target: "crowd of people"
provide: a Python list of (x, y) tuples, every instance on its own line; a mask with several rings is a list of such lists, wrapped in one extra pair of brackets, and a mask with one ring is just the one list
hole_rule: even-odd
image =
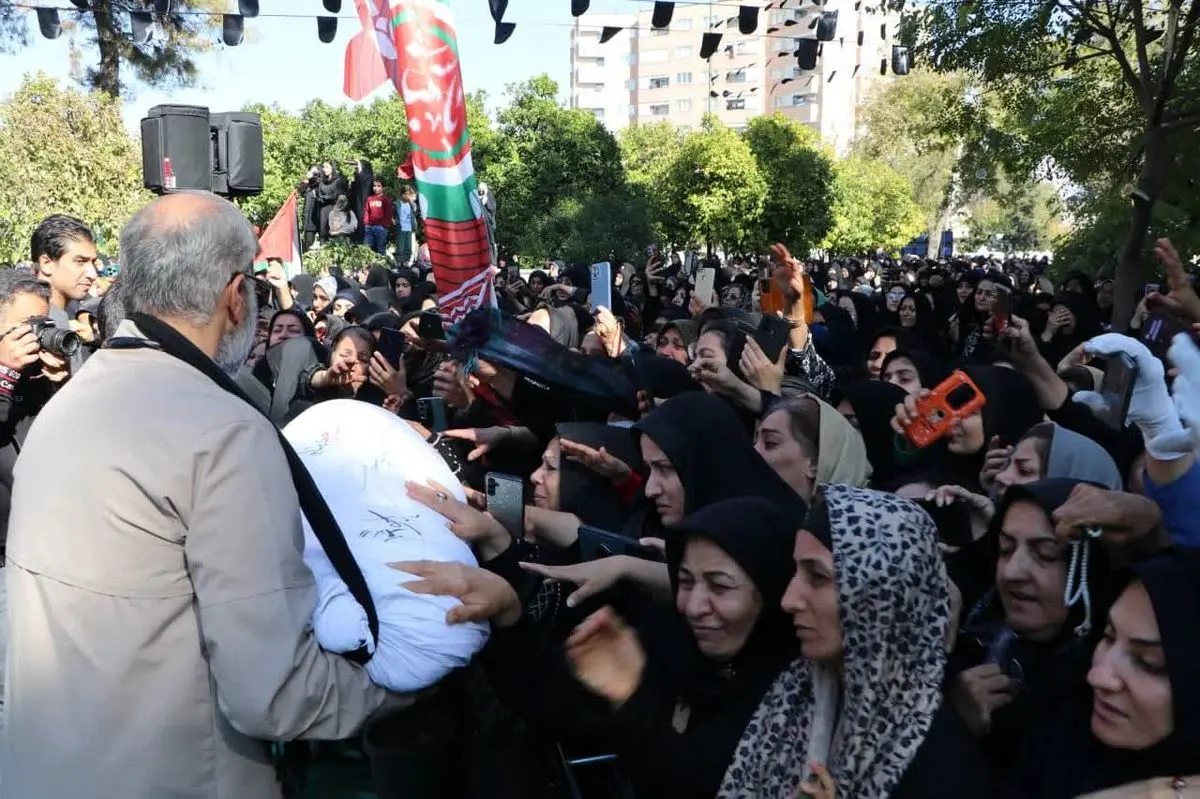
[[(779, 245), (757, 258), (704, 259), (654, 251), (645, 265), (611, 265), (612, 286), (594, 287), (588, 265), (557, 264), (527, 274), (498, 259), (496, 304), (443, 329), (433, 280), (399, 241), (391, 268), (289, 277), (285, 263), (257, 263), (254, 232), (234, 206), (212, 195), (180, 193), (154, 200), (121, 233), (121, 276), (98, 297), (94, 238), (82, 220), (51, 216), (32, 234), (32, 270), (0, 271), (0, 482), (6, 525), (7, 647), (0, 797), (303, 797), (303, 776), (340, 752), (312, 742), (345, 740), (399, 718), (407, 751), (434, 751), (443, 767), (432, 783), (393, 796), (549, 796), (1073, 799), (1084, 796), (1190, 796), (1200, 784), (1200, 417), (1200, 296), (1170, 241), (1157, 242), (1164, 282), (1148, 291), (1135, 335), (1112, 331), (1113, 285), (1074, 271), (1051, 278), (1046, 262), (859, 259), (804, 263)], [(320, 649), (309, 626), (318, 594), (302, 558), (302, 524), (320, 499), (279, 429), (316, 404), (345, 399), (376, 404), (404, 420), (443, 458), (464, 489), (410, 482), (407, 496), (442, 515), (479, 563), (395, 563), (396, 579), (414, 593), (457, 598), (447, 624), (489, 621), (492, 635), (476, 660), (430, 691), (402, 696), (373, 684), (358, 661)], [(330, 164), (309, 183), (319, 215), (302, 221), (306, 233), (335, 236), (347, 188)], [(525, 485), (518, 521), (492, 507), (491, 474), (516, 475)], [(365, 240), (387, 252), (388, 203), (362, 196)], [(82, 339), (73, 352), (36, 331), (42, 317)]]
[(376, 178), (370, 160), (355, 159), (346, 163), (352, 172), (349, 178), (341, 175), (336, 162), (328, 161), (312, 167), (305, 179), (297, 185), (296, 192), (301, 201), (302, 246), (304, 250), (336, 241), (344, 241), (367, 246), (380, 255), (388, 254), (389, 241), (394, 242), (394, 262), (404, 268), (412, 264), (416, 254), (416, 234), (419, 227), (419, 215), (415, 193), (410, 186), (403, 186), (395, 200), (387, 195), (383, 181)]

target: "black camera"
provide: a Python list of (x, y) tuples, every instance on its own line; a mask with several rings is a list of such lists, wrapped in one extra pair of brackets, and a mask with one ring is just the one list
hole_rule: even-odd
[(82, 342), (78, 334), (68, 329), (58, 327), (54, 321), (47, 317), (32, 317), (28, 321), (41, 349), (68, 358), (78, 352)]

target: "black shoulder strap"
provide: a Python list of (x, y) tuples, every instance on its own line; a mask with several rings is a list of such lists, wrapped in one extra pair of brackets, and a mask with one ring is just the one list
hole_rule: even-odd
[[(352, 596), (365, 611), (373, 642), (377, 643), (379, 626), (376, 609), (364, 577), (332, 513), (307, 469), (282, 432), (278, 432), (278, 439), (284, 452), (298, 497), (301, 510), (338, 575), (346, 585)], [(127, 316), (148, 339), (141, 346), (154, 348), (178, 358), (199, 371), (225, 390), (241, 399), (252, 407), (256, 407), (215, 363), (183, 336), (164, 322), (149, 316), (135, 313)], [(366, 663), (371, 657), (365, 643), (361, 648), (343, 655), (358, 663)], [(134, 337), (123, 337), (110, 342), (111, 348), (124, 349), (136, 347)]]

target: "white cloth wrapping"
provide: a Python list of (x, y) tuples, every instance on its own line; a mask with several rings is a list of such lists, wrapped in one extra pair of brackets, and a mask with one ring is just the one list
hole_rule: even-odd
[[(408, 498), (404, 481), (437, 481), (458, 499), (466, 501), (462, 488), (439, 455), (405, 421), (372, 404), (353, 400), (330, 400), (311, 407), (286, 426), (284, 433), (310, 472), (335, 517), (368, 584), (379, 619), (378, 645), (365, 668), (374, 682), (394, 691), (411, 692), (435, 683), (453, 669), (465, 665), (485, 645), (490, 628), (481, 622), (447, 626), (444, 615), (458, 599), (414, 594), (400, 584), (415, 578), (386, 566), (393, 561), (430, 560), (478, 565), (468, 545), (450, 532), (445, 518)], [(320, 596), (311, 622), (318, 642), (328, 651), (351, 652), (370, 639), (366, 614), (348, 591), (305, 520), (305, 560), (316, 579)]]

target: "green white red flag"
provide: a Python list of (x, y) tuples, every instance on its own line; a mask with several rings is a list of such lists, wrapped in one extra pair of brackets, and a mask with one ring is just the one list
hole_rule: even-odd
[(412, 165), (443, 318), (447, 324), (455, 324), (474, 308), (494, 304), (489, 239), (471, 159), (471, 147), (453, 15), (445, 2), (438, 0), (355, 0), (363, 30), (348, 44), (345, 62), (344, 91), (351, 99), (360, 100), (389, 80), (404, 99), (408, 123)]
[(256, 258), (256, 263), (265, 263), (268, 257), (277, 257), (283, 261), (289, 278), (299, 274), (301, 270), (300, 241), (297, 220), (297, 194), (293, 190), (275, 216), (259, 237), (259, 252)]

